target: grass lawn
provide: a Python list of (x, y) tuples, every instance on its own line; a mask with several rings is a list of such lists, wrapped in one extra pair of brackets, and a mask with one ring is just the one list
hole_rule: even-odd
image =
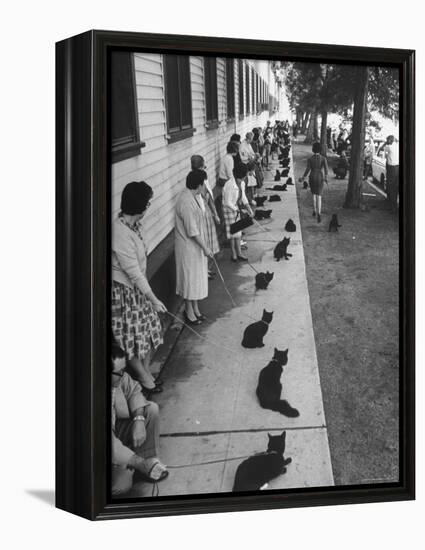
[[(398, 477), (399, 319), (399, 235), (398, 216), (389, 211), (384, 198), (367, 185), (362, 190), (367, 193), (376, 193), (375, 197), (365, 196), (366, 211), (342, 209), (348, 180), (337, 180), (329, 173), (329, 187), (324, 190), (321, 224), (312, 215), (312, 194), (297, 182), (297, 188), (307, 273), (318, 359), (334, 474), (336, 484), (373, 483), (379, 481), (397, 481)], [(295, 175), (298, 180), (304, 171), (312, 147), (294, 144)], [(337, 213), (341, 226), (338, 233), (327, 232), (332, 213)]]

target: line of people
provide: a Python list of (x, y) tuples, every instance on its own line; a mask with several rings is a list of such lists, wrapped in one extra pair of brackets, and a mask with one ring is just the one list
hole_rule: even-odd
[[(152, 395), (162, 391), (162, 380), (154, 377), (150, 370), (151, 357), (163, 342), (163, 333), (160, 315), (167, 312), (166, 306), (153, 292), (146, 275), (147, 257), (141, 222), (153, 199), (153, 191), (147, 182), (134, 181), (127, 184), (122, 192), (120, 210), (112, 226), (112, 279), (111, 302), (112, 344), (111, 358), (112, 370), (112, 409), (111, 413), (112, 441), (112, 495), (117, 496), (125, 494), (132, 488), (135, 471), (146, 481), (159, 482), (170, 474), (159, 458), (159, 406), (151, 400)], [(223, 224), (230, 243), (232, 261), (248, 261), (242, 250), (241, 233), (230, 234), (230, 226), (241, 215), (253, 216), (254, 191), (263, 185), (264, 170), (269, 170), (271, 155), (283, 140), (289, 139), (289, 123), (276, 122), (273, 128), (269, 120), (265, 128), (256, 128), (247, 133), (243, 142), (238, 134), (232, 135), (221, 162), (218, 177), (218, 194), (216, 199), (208, 182), (207, 169), (204, 158), (198, 154), (191, 157), (191, 169), (186, 178), (186, 185), (178, 197), (175, 210), (175, 243), (176, 293), (183, 298), (185, 322), (194, 325), (200, 325), (205, 319), (199, 307), (199, 302), (208, 296), (208, 278), (213, 276), (213, 258), (219, 251), (218, 227)]]

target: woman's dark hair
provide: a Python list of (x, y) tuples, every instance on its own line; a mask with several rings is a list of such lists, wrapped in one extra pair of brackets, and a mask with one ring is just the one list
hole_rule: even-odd
[(192, 155), (191, 160), (191, 166), (192, 170), (198, 169), (196, 170), (202, 169), (205, 163), (204, 158), (200, 155)]
[(153, 190), (145, 181), (134, 181), (127, 184), (124, 188), (121, 197), (121, 210), (123, 214), (132, 215), (142, 214), (146, 209), (150, 200), (153, 195)]
[(124, 351), (118, 344), (114, 343), (113, 343), (111, 347), (111, 355), (112, 359), (121, 358), (125, 357), (125, 353)]
[(234, 168), (233, 173), (235, 178), (238, 179), (242, 179), (247, 175), (248, 169), (247, 165), (243, 163), (238, 163)]
[(240, 143), (241, 141), (241, 136), (238, 134), (233, 134), (230, 139), (231, 142), (236, 142)]
[(238, 143), (234, 141), (230, 141), (227, 145), (226, 150), (228, 154), (234, 154), (238, 152), (239, 150), (239, 145)]
[(312, 149), (313, 153), (321, 153), (321, 144), (319, 142), (315, 142), (312, 147)]
[(186, 181), (186, 186), (188, 189), (195, 190), (201, 185), (202, 185), (207, 178), (207, 173), (203, 170), (197, 170), (199, 169), (191, 171), (187, 176)]

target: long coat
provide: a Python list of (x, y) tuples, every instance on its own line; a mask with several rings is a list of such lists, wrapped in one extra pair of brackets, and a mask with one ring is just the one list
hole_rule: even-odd
[(208, 263), (207, 258), (199, 245), (192, 237), (199, 236), (206, 242), (204, 214), (198, 202), (189, 189), (184, 189), (179, 196), (176, 204), (175, 223), (175, 252), (176, 274), (176, 293), (185, 299), (190, 300), (201, 300), (207, 297), (208, 293)]

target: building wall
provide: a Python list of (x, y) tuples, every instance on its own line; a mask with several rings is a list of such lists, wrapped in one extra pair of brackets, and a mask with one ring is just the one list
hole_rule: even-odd
[[(145, 180), (152, 186), (154, 193), (152, 204), (143, 220), (145, 240), (149, 253), (159, 246), (174, 228), (174, 209), (178, 194), (184, 187), (187, 174), (190, 169), (190, 157), (194, 154), (201, 154), (205, 159), (211, 187), (215, 187), (220, 159), (226, 153), (226, 145), (233, 132), (243, 135), (255, 126), (264, 126), (267, 120), (275, 118), (269, 116), (269, 112), (265, 111), (259, 115), (250, 114), (239, 120), (237, 59), (235, 61), (235, 105), (236, 121), (227, 122), (226, 72), (226, 59), (217, 57), (217, 83), (219, 128), (207, 129), (206, 124), (205, 95), (203, 57), (190, 56), (190, 67), (193, 125), (196, 130), (193, 136), (171, 144), (167, 140), (166, 109), (164, 83), (163, 59), (161, 54), (134, 53), (137, 101), (140, 132), (140, 139), (146, 143), (140, 155), (112, 164), (112, 215), (116, 215), (119, 209), (120, 198), (123, 187), (132, 180)], [(255, 66), (257, 73), (269, 83), (270, 93), (275, 93), (274, 78), (267, 61), (247, 61), (250, 67)], [(243, 87), (245, 96), (245, 81)]]

